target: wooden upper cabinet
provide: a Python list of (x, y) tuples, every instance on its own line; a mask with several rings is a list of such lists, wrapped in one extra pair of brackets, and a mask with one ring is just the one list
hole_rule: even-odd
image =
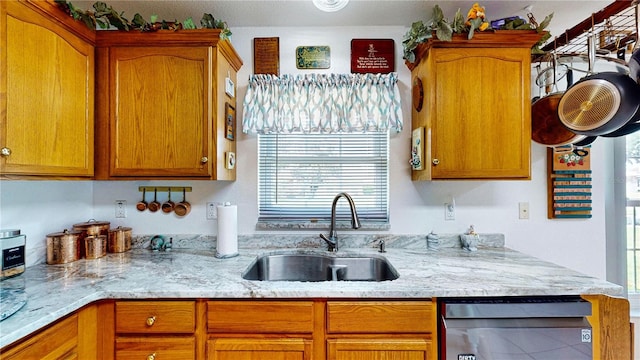
[(412, 72), (412, 85), (422, 82), (422, 102), (418, 97), (420, 92), (413, 90), (412, 129), (424, 128), (423, 170), (413, 170), (412, 180), (459, 179), (530, 179), (531, 112), (530, 65), (530, 49), (541, 36), (534, 31), (513, 31), (492, 33), (477, 33), (472, 40), (456, 35), (453, 42), (431, 41), (418, 48), (416, 65), (411, 64)]
[(53, 6), (45, 2), (37, 6), (32, 3), (13, 1), (1, 1), (0, 6), (0, 101), (0, 177), (5, 178), (19, 178), (32, 175), (50, 177), (92, 177), (94, 171), (94, 49), (91, 38), (81, 24), (56, 19), (55, 15), (69, 17), (57, 9), (50, 9), (53, 13), (45, 13), (39, 6)]
[(242, 63), (229, 42), (219, 40), (219, 30), (188, 30), (176, 32), (164, 31), (153, 33), (106, 31), (97, 33), (97, 86), (96, 179), (179, 178), (235, 180), (235, 170), (225, 168), (225, 152), (235, 152), (235, 142), (226, 138), (225, 110), (227, 102), (234, 109), (237, 100), (225, 93), (224, 83), (227, 77), (235, 84), (236, 74)]

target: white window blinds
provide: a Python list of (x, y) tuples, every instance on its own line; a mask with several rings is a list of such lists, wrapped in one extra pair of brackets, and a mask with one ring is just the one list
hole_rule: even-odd
[[(258, 173), (259, 183), (259, 221), (321, 221), (330, 219), (332, 199), (340, 192), (346, 192), (351, 195), (356, 205), (360, 221), (381, 222), (388, 222), (388, 132), (376, 133), (309, 134), (273, 134), (259, 135)], [(337, 219), (350, 219), (349, 209), (346, 201), (338, 201)]]

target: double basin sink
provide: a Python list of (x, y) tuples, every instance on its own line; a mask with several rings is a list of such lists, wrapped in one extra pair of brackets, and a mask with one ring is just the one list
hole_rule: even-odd
[(309, 282), (332, 281), (386, 281), (396, 279), (400, 276), (387, 259), (381, 256), (372, 256), (348, 255), (340, 256), (329, 254), (287, 253), (283, 254), (272, 254), (259, 256), (242, 274), (243, 279), (263, 281), (304, 281)]

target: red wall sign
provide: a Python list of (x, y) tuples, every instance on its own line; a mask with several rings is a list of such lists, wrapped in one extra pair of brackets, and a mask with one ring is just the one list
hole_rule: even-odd
[(394, 57), (395, 59), (394, 43), (394, 39), (352, 39), (351, 44), (351, 73), (389, 73), (395, 71), (395, 66)]

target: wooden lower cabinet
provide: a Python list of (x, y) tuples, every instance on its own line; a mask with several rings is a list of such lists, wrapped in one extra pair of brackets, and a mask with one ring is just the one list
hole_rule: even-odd
[(221, 300), (207, 302), (207, 360), (304, 360), (319, 359), (323, 357), (322, 340), (324, 324), (324, 303), (320, 301), (295, 300), (254, 301), (232, 300)]
[(327, 347), (327, 360), (333, 360), (429, 360), (437, 358), (437, 351), (433, 345), (437, 330), (436, 307), (434, 301), (327, 301), (327, 323), (326, 327)]
[(197, 360), (196, 315), (196, 300), (166, 301), (116, 301), (114, 309), (115, 315), (115, 360), (122, 360), (146, 359), (151, 360)]
[(186, 337), (179, 337), (166, 336), (162, 337), (116, 337), (115, 352), (117, 360), (137, 360), (141, 359), (154, 360), (159, 360), (163, 359), (170, 360), (181, 360), (196, 359), (196, 340), (194, 336)]
[(219, 338), (207, 341), (207, 360), (266, 360), (270, 359), (285, 360), (309, 360), (313, 359), (312, 355), (313, 349), (313, 341), (307, 339), (295, 338), (291, 339), (285, 338), (266, 339), (248, 338)]
[[(435, 300), (332, 300), (328, 299), (254, 300), (192, 300), (108, 300), (94, 303), (24, 339), (0, 350), (2, 360), (45, 359), (84, 359), (111, 360), (115, 359), (180, 360), (393, 360), (437, 360), (437, 308)], [(627, 299), (596, 295), (583, 297), (593, 303), (593, 315), (588, 319), (593, 328), (594, 360), (628, 360), (632, 355), (629, 322), (629, 305)]]
[(360, 360), (364, 359), (371, 360), (428, 360), (432, 359), (431, 355), (432, 349), (432, 344), (430, 340), (415, 338), (417, 339), (389, 339), (382, 338), (378, 339), (332, 339), (327, 341), (327, 360)]
[(20, 344), (14, 348), (2, 352), (2, 359), (10, 360), (29, 359), (77, 359), (78, 329), (78, 316), (74, 314), (65, 319), (60, 321)]
[(92, 304), (58, 321), (42, 330), (15, 344), (0, 350), (0, 358), (4, 360), (57, 360), (90, 359), (96, 359), (96, 344), (98, 337), (97, 325), (98, 321), (97, 305)]

